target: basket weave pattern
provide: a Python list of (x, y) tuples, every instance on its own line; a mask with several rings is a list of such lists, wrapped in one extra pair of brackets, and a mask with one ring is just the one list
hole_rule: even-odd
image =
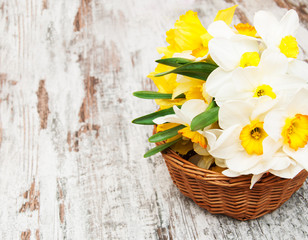
[(285, 179), (269, 174), (264, 176), (256, 183), (252, 189), (249, 190), (251, 178), (249, 175), (232, 178), (226, 176), (220, 173), (200, 168), (181, 157), (172, 150), (168, 149), (161, 153), (167, 166), (172, 179), (174, 183), (184, 195), (192, 199), (196, 204), (214, 214), (223, 214), (241, 220), (255, 219), (275, 210), (291, 197), (293, 193), (299, 189), (303, 184), (308, 175), (307, 171), (303, 170), (294, 179)]

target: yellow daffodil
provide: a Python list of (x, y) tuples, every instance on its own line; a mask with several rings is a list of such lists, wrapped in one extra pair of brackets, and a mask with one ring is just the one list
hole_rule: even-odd
[[(177, 144), (172, 145), (171, 148), (172, 149), (180, 154), (184, 155), (186, 154), (193, 149), (193, 143), (188, 139), (183, 139), (183, 138), (179, 141), (175, 143)], [(157, 133), (163, 131), (167, 130), (180, 125), (181, 124), (175, 123), (165, 123), (163, 124), (159, 124), (156, 129)], [(182, 137), (181, 136), (180, 134), (166, 140), (167, 143), (170, 142)]]
[(183, 104), (181, 109), (180, 109), (176, 106), (173, 107), (175, 114), (173, 114), (157, 118), (153, 120), (156, 124), (162, 124), (167, 122), (172, 123), (176, 123), (181, 124), (187, 126), (179, 131), (179, 132), (182, 136), (187, 138), (191, 140), (193, 143), (197, 143), (199, 144), (204, 148), (206, 148), (206, 140), (205, 138), (200, 131), (191, 131), (190, 129), (190, 125), (193, 118), (199, 114), (203, 112), (204, 112), (208, 105), (202, 100), (197, 99), (193, 99), (188, 101)]
[[(208, 42), (212, 37), (203, 26), (199, 20), (197, 12), (188, 11), (177, 20), (173, 28), (166, 32), (167, 36), (166, 40), (169, 44), (169, 46), (165, 48), (158, 48), (158, 53), (164, 53), (165, 57), (172, 57), (174, 53), (180, 53), (184, 51), (191, 51), (191, 55), (197, 58), (206, 56), (208, 53)], [(230, 25), (237, 5), (235, 6), (219, 11), (216, 16), (214, 21), (224, 21)]]
[[(155, 74), (171, 70), (173, 68), (159, 63), (155, 69), (155, 71), (149, 74), (148, 77), (153, 80), (154, 83), (158, 89), (158, 92), (163, 93), (170, 93), (172, 94), (174, 90), (178, 85), (177, 80), (176, 82), (177, 75), (175, 74), (170, 74), (159, 77), (154, 77)], [(164, 109), (172, 107), (174, 105), (181, 105), (187, 100), (183, 99), (156, 99), (156, 104), (160, 106), (161, 109)]]

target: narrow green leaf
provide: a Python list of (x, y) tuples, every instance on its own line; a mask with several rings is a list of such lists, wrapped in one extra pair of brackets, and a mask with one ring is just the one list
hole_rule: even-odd
[[(172, 99), (172, 94), (165, 93), (161, 93), (152, 91), (137, 91), (133, 93), (133, 95), (139, 98), (146, 99)], [(177, 98), (185, 98), (185, 96), (186, 95), (182, 94), (176, 97)]]
[(193, 63), (186, 64), (176, 68), (169, 71), (164, 72), (156, 74), (155, 77), (158, 77), (163, 76), (167, 74), (174, 73), (199, 79), (204, 80), (206, 80), (208, 76), (211, 72), (217, 68), (215, 65), (204, 62), (191, 62)]
[(169, 66), (175, 67), (179, 67), (186, 64), (194, 62), (193, 61), (188, 59), (182, 58), (164, 58), (166, 59), (160, 59), (155, 61), (158, 63), (163, 64)]
[[(174, 114), (174, 111), (172, 107), (167, 109), (157, 111), (150, 114), (145, 115), (141, 117), (137, 118), (132, 121), (132, 123), (136, 124), (149, 125), (154, 125), (156, 124), (152, 121), (155, 119), (162, 116), (171, 115), (169, 114)], [(176, 106), (180, 108), (182, 107), (180, 106)]]
[(193, 119), (190, 126), (192, 131), (196, 131), (200, 129), (202, 129), (217, 121), (218, 119), (218, 115), (219, 107), (214, 107), (210, 109), (208, 109), (204, 112), (198, 115), (194, 118)]
[(176, 140), (171, 142), (160, 145), (157, 146), (151, 149), (147, 152), (144, 154), (144, 158), (150, 157), (151, 156), (166, 149), (174, 144), (180, 140), (182, 138), (180, 138)]
[(217, 107), (217, 105), (214, 98), (213, 99), (209, 105), (208, 106), (206, 110), (209, 110), (215, 107)]
[(157, 133), (153, 135), (149, 138), (149, 142), (154, 142), (152, 143), (163, 141), (173, 137), (177, 135), (178, 135), (178, 131), (184, 128), (186, 126), (182, 125), (180, 125), (173, 128), (163, 131)]

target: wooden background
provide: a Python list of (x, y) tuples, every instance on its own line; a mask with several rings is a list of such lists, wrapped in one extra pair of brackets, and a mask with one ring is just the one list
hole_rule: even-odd
[(268, 9), (280, 18), (288, 9), (293, 8), (298, 12), (301, 22), (298, 40), (301, 44), (303, 57), (307, 59), (308, 43), (308, 14), (307, 1), (284, 0), (177, 0), (0, 0), (0, 239), (74, 239), (175, 239), (297, 239), (308, 239), (308, 190), (307, 183), (285, 204), (278, 210), (259, 219), (245, 222), (240, 222), (224, 216), (214, 216), (196, 206), (191, 200), (181, 195), (172, 182), (162, 158), (158, 155), (144, 160), (143, 153), (154, 145), (147, 142), (153, 128), (131, 124), (132, 119), (153, 111), (156, 107), (154, 102), (134, 98), (131, 92), (139, 90), (155, 90), (154, 85), (145, 76), (155, 68), (154, 60), (160, 57), (155, 49), (160, 46), (166, 46), (165, 32), (171, 28), (180, 15), (191, 9), (198, 12), (205, 26), (212, 22), (217, 10), (239, 4), (234, 23), (252, 21), (254, 12), (261, 9)]

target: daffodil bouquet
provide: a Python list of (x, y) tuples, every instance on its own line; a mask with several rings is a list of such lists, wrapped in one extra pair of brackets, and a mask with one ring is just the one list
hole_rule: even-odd
[(236, 6), (218, 12), (214, 20), (206, 29), (201, 23), (196, 12), (188, 11), (177, 20), (173, 29), (166, 32), (168, 45), (157, 50), (165, 56), (155, 62), (159, 63), (154, 72), (149, 75), (157, 87), (159, 92), (145, 91), (134, 92), (135, 97), (155, 100), (159, 107), (158, 111), (133, 120), (135, 124), (157, 125), (155, 134), (149, 138), (149, 142), (164, 142), (144, 154), (148, 157), (169, 147), (183, 157), (200, 167), (220, 172), (228, 177), (236, 177), (242, 175), (251, 175), (251, 187), (265, 174), (269, 173), (284, 178), (293, 178), (303, 169), (308, 169), (308, 64), (298, 58), (300, 51), (295, 35), (299, 25), (299, 19), (295, 10), (289, 10), (280, 21), (268, 11), (260, 11), (255, 14), (252, 25), (245, 23), (231, 25)]

